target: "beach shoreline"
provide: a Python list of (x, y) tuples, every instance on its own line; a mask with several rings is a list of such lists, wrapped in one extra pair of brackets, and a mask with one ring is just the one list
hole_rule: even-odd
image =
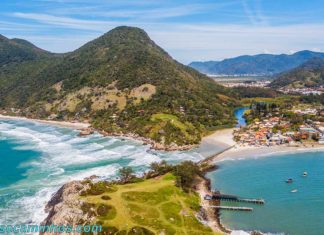
[(268, 147), (264, 146), (260, 147), (254, 147), (250, 146), (244, 147), (234, 145), (231, 149), (230, 149), (218, 155), (213, 159), (216, 163), (221, 161), (228, 160), (234, 160), (253, 159), (257, 159), (263, 157), (271, 157), (272, 155), (281, 156), (279, 155), (290, 154), (308, 152), (320, 151), (324, 151), (324, 145), (308, 146), (293, 147), (285, 145), (272, 146)]
[(57, 126), (70, 128), (77, 129), (83, 129), (88, 128), (91, 126), (90, 123), (82, 122), (76, 122), (62, 121), (46, 120), (40, 119), (36, 119), (28, 118), (20, 116), (12, 116), (0, 114), (0, 120), (15, 120), (20, 121), (18, 120), (24, 121), (28, 121), (46, 124), (53, 125)]
[(198, 145), (185, 145), (179, 146), (175, 144), (167, 145), (162, 144), (154, 141), (154, 140), (148, 138), (142, 137), (134, 133), (127, 133), (117, 132), (109, 133), (105, 131), (96, 129), (92, 127), (90, 123), (85, 122), (59, 121), (50, 120), (38, 119), (29, 118), (21, 116), (12, 116), (0, 114), (0, 120), (9, 120), (26, 121), (39, 123), (74, 129), (81, 131), (80, 136), (84, 136), (92, 134), (96, 132), (106, 137), (113, 137), (123, 139), (131, 140), (140, 143), (144, 145), (150, 145), (151, 149), (163, 151), (183, 151), (190, 150), (194, 149), (198, 147)]
[(215, 163), (226, 160), (256, 159), (260, 157), (265, 157), (273, 155), (278, 155), (308, 152), (319, 151), (324, 151), (324, 145), (314, 143), (310, 144), (304, 144), (300, 146), (289, 146), (288, 144), (269, 146), (262, 146), (258, 147), (254, 146), (244, 146), (240, 145), (233, 140), (233, 131), (238, 128), (230, 128), (228, 129), (219, 130), (210, 135), (203, 138), (201, 144), (206, 143), (212, 144), (216, 146), (222, 145), (223, 149), (209, 156), (204, 160), (211, 163), (213, 162)]
[[(324, 151), (324, 146), (316, 144), (315, 146), (310, 145), (295, 147), (284, 145), (266, 147), (264, 146), (260, 147), (250, 146), (240, 146), (233, 140), (233, 136), (232, 134), (235, 129), (231, 129), (227, 129), (216, 132), (209, 136), (205, 137), (205, 141), (216, 144), (221, 144), (226, 148), (206, 158), (199, 163), (202, 165), (208, 165), (209, 170), (204, 171), (204, 175), (202, 179), (196, 183), (196, 192), (200, 195), (201, 201), (201, 207), (206, 211), (207, 219), (207, 224), (216, 232), (221, 232), (225, 234), (229, 234), (233, 231), (222, 223), (219, 210), (210, 208), (211, 202), (204, 200), (205, 195), (212, 195), (211, 180), (207, 177), (207, 173), (218, 170), (218, 162), (229, 160), (234, 160), (257, 159), (262, 157), (281, 156), (279, 155), (298, 153), (318, 151)], [(219, 201), (214, 203), (220, 203)]]
[[(216, 131), (210, 135), (203, 137), (200, 145), (207, 143), (212, 146), (215, 146), (215, 152), (200, 162), (200, 164), (205, 164), (209, 166), (209, 170), (204, 172), (205, 177), (202, 178), (195, 184), (197, 193), (199, 193), (201, 200), (201, 205), (207, 213), (208, 220), (207, 223), (214, 231), (221, 232), (228, 234), (231, 230), (222, 225), (220, 218), (219, 211), (211, 208), (208, 201), (204, 200), (204, 196), (212, 193), (210, 181), (206, 176), (208, 172), (217, 170), (217, 164), (222, 161), (229, 160), (256, 159), (260, 157), (290, 153), (297, 153), (315, 151), (324, 151), (324, 146), (316, 145), (316, 147), (300, 147), (276, 146), (265, 147), (243, 146), (239, 146), (233, 139), (233, 131), (237, 128), (229, 128)], [(81, 130), (85, 128), (90, 128), (90, 123), (59, 121), (34, 119), (30, 119), (25, 117), (15, 116), (6, 116), (0, 114), (0, 120), (19, 120), (35, 122)], [(130, 139), (141, 142), (145, 145), (145, 139), (140, 139), (135, 136), (122, 135), (114, 135), (107, 133), (101, 133), (105, 136), (110, 136), (119, 138)], [(222, 146), (222, 150), (216, 148), (216, 147)]]

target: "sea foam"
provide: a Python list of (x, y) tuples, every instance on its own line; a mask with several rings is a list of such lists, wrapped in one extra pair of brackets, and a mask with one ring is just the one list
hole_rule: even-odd
[[(172, 153), (150, 150), (148, 146), (141, 145), (137, 142), (115, 138), (105, 137), (97, 133), (89, 136), (83, 137), (78, 136), (78, 131), (70, 129), (24, 121), (9, 120), (0, 122), (0, 135), (1, 141), (8, 141), (8, 143), (13, 143), (13, 149), (21, 151), (26, 150), (35, 152), (35, 157), (29, 160), (23, 161), (19, 167), (26, 169), (23, 180), (12, 182), (12, 184), (4, 189), (0, 189), (0, 224), (6, 222), (25, 223), (29, 222), (36, 223), (40, 223), (46, 216), (44, 209), (46, 203), (51, 197), (63, 184), (72, 180), (81, 180), (92, 175), (96, 175), (102, 179), (110, 179), (116, 177), (120, 168), (124, 166), (133, 166), (139, 175), (149, 167), (150, 163), (157, 161), (166, 160), (173, 163), (185, 160), (190, 160), (197, 161), (203, 159), (200, 154), (193, 152), (174, 152)], [(2, 198), (5, 202), (2, 206), (1, 202)], [(9, 191), (9, 196), (5, 193)]]

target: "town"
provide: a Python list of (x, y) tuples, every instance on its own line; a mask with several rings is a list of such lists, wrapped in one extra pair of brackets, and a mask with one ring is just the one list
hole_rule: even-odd
[(259, 109), (260, 114), (260, 105), (258, 108), (254, 107), (250, 110), (245, 111), (245, 115), (249, 121), (249, 125), (242, 127), (238, 130), (234, 131), (234, 139), (239, 145), (248, 146), (264, 146), (285, 145), (298, 147), (299, 146), (311, 145), (312, 146), (324, 144), (324, 124), (323, 120), (324, 116), (324, 110), (321, 106), (314, 108), (295, 108), (291, 110), (283, 112), (280, 108), (275, 107), (261, 118), (262, 115), (256, 115), (256, 109)]
[(313, 94), (314, 95), (321, 95), (324, 91), (324, 87), (322, 86), (318, 87), (310, 88), (312, 87), (298, 88), (282, 88), (277, 91), (279, 91), (285, 94), (296, 94), (309, 95)]

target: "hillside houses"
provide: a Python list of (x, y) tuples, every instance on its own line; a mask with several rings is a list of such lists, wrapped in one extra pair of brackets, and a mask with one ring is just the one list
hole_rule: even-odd
[(324, 123), (320, 122), (310, 122), (306, 124), (300, 125), (297, 130), (293, 130), (291, 122), (280, 117), (273, 117), (260, 121), (256, 121), (246, 127), (244, 127), (239, 130), (234, 132), (234, 139), (240, 144), (252, 146), (269, 146), (287, 144), (295, 144), (296, 142), (307, 141), (317, 142), (320, 144), (324, 144)]

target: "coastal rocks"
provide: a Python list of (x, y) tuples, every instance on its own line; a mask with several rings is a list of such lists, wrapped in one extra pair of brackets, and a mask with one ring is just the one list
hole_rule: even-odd
[(109, 133), (105, 131), (97, 131), (101, 134), (105, 136), (111, 136), (120, 137), (126, 139), (130, 139), (138, 141), (144, 144), (145, 145), (150, 145), (151, 147), (151, 149), (165, 151), (183, 151), (190, 150), (198, 146), (196, 145), (182, 145), (180, 146), (174, 143), (172, 143), (169, 145), (157, 142), (153, 140), (148, 138), (142, 137), (134, 133), (129, 133), (115, 132)]
[[(85, 213), (83, 208), (87, 206), (86, 203), (78, 199), (80, 191), (89, 189), (89, 185), (83, 183), (79, 181), (73, 181), (66, 184), (59, 189), (53, 196), (50, 201), (46, 204), (45, 210), (48, 215), (46, 219), (42, 223), (42, 225), (49, 226), (53, 224), (58, 226), (63, 225), (69, 225), (74, 226), (82, 224), (88, 224), (92, 222), (95, 218), (93, 213)], [(42, 233), (45, 234), (50, 234), (48, 233)]]
[(85, 128), (81, 129), (81, 130), (79, 134), (79, 136), (82, 136), (80, 137), (90, 135), (94, 133), (94, 130), (91, 128)]
[(152, 141), (151, 139), (149, 144), (150, 144), (152, 149), (158, 150), (171, 151), (183, 151), (192, 149), (198, 146), (195, 145), (186, 145), (178, 146), (177, 144), (173, 143), (172, 143), (169, 145), (167, 145)]

